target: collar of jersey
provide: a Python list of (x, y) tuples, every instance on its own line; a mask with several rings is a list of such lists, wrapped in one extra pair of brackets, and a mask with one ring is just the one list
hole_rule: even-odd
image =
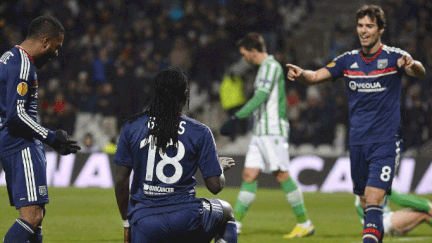
[(382, 44), (380, 48), (375, 54), (372, 58), (368, 59), (365, 58), (362, 52), (361, 50), (360, 52), (361, 56), (364, 61), (368, 64), (374, 60), (381, 52), (383, 48), (384, 45)]
[(34, 61), (32, 57), (31, 58), (31, 54), (30, 56), (27, 51), (25, 49), (18, 45), (15, 46), (15, 47), (24, 51), (32, 62), (33, 64), (34, 62)]

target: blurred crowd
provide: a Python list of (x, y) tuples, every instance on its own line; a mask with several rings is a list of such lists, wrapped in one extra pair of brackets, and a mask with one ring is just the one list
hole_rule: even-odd
[[(240, 58), (235, 45), (236, 40), (250, 31), (263, 33), (269, 53), (284, 65), (288, 61), (296, 63), (286, 55), (293, 52), (284, 42), (285, 36), (294, 34), (301, 20), (313, 11), (314, 0), (109, 0), (86, 1), (82, 0), (20, 0), (15, 2), (3, 0), (0, 4), (0, 53), (4, 52), (23, 41), (30, 21), (39, 15), (48, 14), (60, 19), (66, 30), (65, 41), (57, 59), (53, 60), (38, 71), (39, 83), (39, 114), (42, 125), (52, 129), (63, 129), (85, 143), (96, 139), (86, 122), (98, 122), (96, 128), (101, 129), (107, 141), (112, 141), (118, 134), (127, 117), (143, 110), (152, 98), (152, 79), (157, 72), (167, 67), (177, 66), (183, 69), (198, 88), (198, 93), (208, 93), (208, 102), (219, 103), (218, 86), (227, 76), (238, 75), (250, 87), (247, 74), (233, 71)], [(432, 109), (432, 89), (430, 85), (430, 78), (432, 63), (432, 38), (430, 33), (432, 5), (429, 1), (389, 1), (385, 6), (388, 28), (384, 36), (384, 43), (404, 48), (416, 59), (422, 61), (428, 70), (428, 78), (419, 82), (404, 78), (403, 111), (407, 146), (418, 146), (432, 136), (430, 120)], [(307, 88), (291, 81), (287, 86), (287, 101), (291, 126), (290, 140), (294, 144), (310, 143), (316, 145), (334, 143), (338, 123), (348, 127), (348, 112), (346, 94), (342, 83), (314, 88)], [(336, 25), (331, 50), (333, 56), (358, 46), (352, 26)], [(308, 68), (323, 67), (329, 60), (318, 56)], [(253, 89), (244, 88), (244, 95), (249, 98)], [(90, 144), (92, 151), (105, 145), (94, 146)]]

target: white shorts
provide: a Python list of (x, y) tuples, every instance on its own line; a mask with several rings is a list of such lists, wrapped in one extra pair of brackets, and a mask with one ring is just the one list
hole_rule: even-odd
[(395, 232), (394, 231), (392, 227), (391, 220), (391, 218), (393, 214), (393, 212), (389, 211), (391, 212), (385, 212), (383, 215), (383, 223), (384, 233), (388, 235), (393, 236)]
[(252, 136), (246, 156), (245, 161), (245, 167), (258, 169), (264, 173), (269, 173), (277, 171), (289, 171), (289, 159), (288, 144), (287, 139), (281, 136)]

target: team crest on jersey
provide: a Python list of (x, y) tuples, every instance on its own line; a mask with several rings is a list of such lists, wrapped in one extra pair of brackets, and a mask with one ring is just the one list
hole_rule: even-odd
[(46, 196), (47, 194), (47, 187), (45, 186), (39, 186), (39, 194), (42, 196)]
[(28, 87), (27, 83), (23, 82), (22, 82), (20, 83), (19, 83), (17, 87), (17, 91), (20, 96), (22, 96), (26, 95), (28, 91)]
[(388, 63), (388, 59), (379, 59), (377, 62), (377, 68), (379, 69), (383, 69), (387, 67)]
[(335, 62), (330, 62), (327, 66), (327, 67), (331, 68), (335, 66), (337, 64)]

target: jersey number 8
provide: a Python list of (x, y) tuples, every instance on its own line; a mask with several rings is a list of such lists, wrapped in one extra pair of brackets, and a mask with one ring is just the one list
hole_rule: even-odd
[(380, 177), (382, 181), (387, 182), (390, 180), (391, 176), (391, 167), (389, 166), (386, 166), (382, 167), (382, 172)]
[[(179, 161), (184, 158), (185, 152), (185, 148), (182, 142), (178, 140), (178, 144), (177, 153), (175, 157), (169, 157), (165, 152), (164, 154), (159, 151), (159, 155), (163, 159), (156, 163), (156, 175), (159, 180), (164, 183), (169, 184), (173, 184), (179, 181), (182, 175), (183, 171), (182, 166)], [(152, 181), (155, 167), (156, 151), (156, 146), (152, 146), (153, 141), (154, 137), (150, 135), (148, 144), (149, 146), (146, 171), (146, 181)], [(174, 167), (174, 174), (170, 177), (166, 176), (163, 171), (164, 167), (169, 164)], [(173, 145), (172, 140), (167, 146)]]

